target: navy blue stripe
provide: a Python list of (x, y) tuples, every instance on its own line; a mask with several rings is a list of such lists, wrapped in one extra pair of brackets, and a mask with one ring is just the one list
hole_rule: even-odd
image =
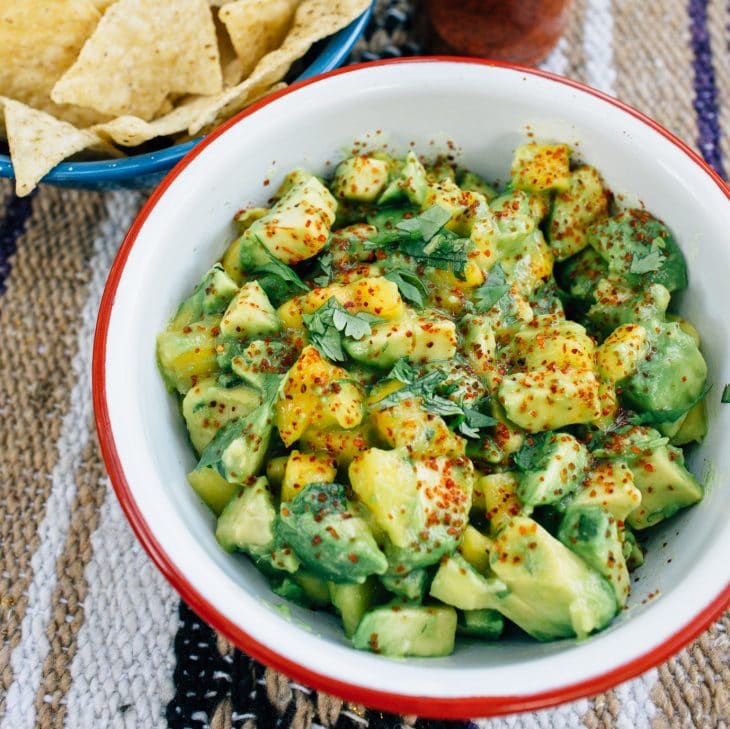
[(691, 43), (694, 56), (693, 64), (694, 72), (694, 88), (695, 96), (693, 104), (697, 115), (699, 133), (697, 143), (704, 158), (721, 176), (725, 177), (720, 143), (721, 135), (718, 106), (718, 98), (714, 68), (712, 62), (712, 51), (708, 29), (707, 0), (689, 0), (688, 8), (690, 21)]
[(5, 216), (0, 222), (0, 295), (4, 292), (6, 279), (10, 272), (11, 265), (10, 260), (16, 250), (18, 239), (24, 231), (26, 222), (32, 211), (32, 195), (21, 198), (14, 195), (8, 205)]

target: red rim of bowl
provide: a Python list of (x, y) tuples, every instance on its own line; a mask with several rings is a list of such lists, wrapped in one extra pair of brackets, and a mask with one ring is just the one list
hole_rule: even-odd
[(323, 79), (381, 65), (445, 62), (498, 67), (548, 79), (596, 97), (628, 113), (656, 131), (681, 150), (707, 173), (730, 200), (730, 188), (714, 170), (690, 147), (649, 117), (628, 105), (584, 84), (545, 71), (491, 60), (443, 56), (383, 60), (341, 68), (294, 84), (258, 102), (239, 113), (210, 134), (172, 169), (152, 194), (130, 228), (112, 265), (102, 298), (97, 322), (93, 349), (92, 382), (95, 417), (102, 454), (113, 486), (123, 510), (137, 537), (160, 571), (192, 609), (204, 620), (252, 657), (304, 684), (377, 709), (434, 718), (463, 719), (479, 716), (493, 716), (544, 708), (599, 693), (654, 667), (680, 650), (709, 626), (730, 603), (730, 583), (682, 629), (648, 652), (610, 671), (582, 682), (531, 695), (452, 697), (439, 698), (394, 694), (351, 684), (317, 673), (280, 655), (253, 638), (219, 612), (199, 594), (159, 545), (131, 493), (112, 436), (106, 396), (105, 362), (107, 337), (115, 296), (128, 256), (147, 218), (173, 181), (203, 150), (234, 124), (281, 97)]

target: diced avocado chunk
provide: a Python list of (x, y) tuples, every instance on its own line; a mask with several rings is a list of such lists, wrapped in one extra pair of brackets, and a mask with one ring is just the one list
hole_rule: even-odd
[(584, 249), (566, 261), (556, 271), (556, 277), (561, 286), (575, 299), (589, 302), (593, 300), (596, 287), (608, 274), (608, 267), (605, 261), (592, 247)]
[(390, 182), (378, 200), (379, 205), (389, 204), (404, 197), (414, 205), (422, 206), (425, 200), (428, 182), (425, 169), (413, 151), (409, 151), (404, 164), (398, 175)]
[(295, 184), (284, 194), (267, 214), (255, 221), (244, 235), (254, 237), (275, 257), (287, 264), (292, 265), (317, 255), (325, 246), (335, 217), (337, 202), (326, 187), (313, 175)]
[(684, 458), (681, 450), (668, 445), (655, 448), (647, 454), (643, 454), (630, 464), (636, 486), (642, 494), (641, 503), (627, 518), (627, 523), (635, 530), (646, 528), (672, 516), (680, 509), (700, 501), (703, 495), (702, 486), (684, 465)]
[(706, 400), (702, 400), (689, 410), (679, 429), (671, 439), (672, 444), (676, 446), (685, 445), (694, 442), (701, 442), (707, 433), (707, 421)]
[[(437, 456), (409, 459), (402, 453), (371, 449), (368, 453), (372, 455), (355, 459), (350, 468), (350, 481), (353, 489), (374, 515), (378, 523), (391, 537), (385, 549), (392, 572), (404, 574), (414, 569), (434, 564), (445, 554), (455, 549), (466, 526), (471, 503), (474, 474), (472, 463), (465, 457)], [(372, 468), (378, 463), (383, 464), (379, 471)], [(378, 474), (371, 483), (373, 473)]]
[(225, 337), (249, 337), (273, 334), (281, 330), (281, 322), (275, 310), (258, 281), (252, 281), (243, 285), (231, 302), (222, 317), (220, 326), (221, 334)]
[(437, 572), (431, 584), (430, 595), (441, 602), (458, 608), (462, 610), (479, 610), (493, 607), (497, 602), (509, 592), (506, 585), (501, 581), (492, 577), (488, 578), (480, 575), (460, 554), (456, 553), (442, 559)]
[(217, 334), (219, 321), (218, 317), (210, 317), (184, 327), (179, 330), (166, 330), (157, 336), (157, 353), (159, 368), (165, 382), (184, 395), (196, 381), (212, 374), (218, 369), (215, 338)]
[(429, 579), (429, 574), (427, 570), (423, 569), (416, 569), (404, 574), (390, 573), (386, 573), (380, 577), (380, 579), (384, 587), (399, 598), (413, 602), (421, 602), (426, 595)]
[(684, 257), (673, 236), (665, 225), (643, 209), (628, 209), (593, 225), (588, 232), (589, 244), (606, 260), (610, 273), (618, 276), (630, 286), (641, 286), (648, 282), (661, 284), (670, 292), (687, 288), (687, 272)]
[(392, 605), (380, 607), (366, 614), (362, 619), (353, 638), (353, 644), (355, 648), (393, 657), (415, 656), (420, 657), (433, 657), (450, 655), (454, 648), (457, 619), (456, 611), (452, 608), (443, 606), (425, 606), (396, 603)]
[(530, 142), (519, 146), (515, 149), (511, 169), (512, 182), (515, 188), (529, 192), (540, 192), (548, 190), (564, 191), (570, 187), (570, 148), (564, 144), (542, 144), (535, 142)]
[(374, 604), (378, 591), (377, 581), (371, 577), (361, 584), (338, 583), (330, 582), (328, 584), (330, 597), (332, 604), (340, 614), (345, 634), (349, 639), (354, 634), (363, 616)]
[(470, 364), (476, 373), (486, 376), (494, 372), (494, 358), (496, 351), (496, 340), (490, 322), (486, 317), (478, 315), (467, 315), (460, 321), (460, 327), (463, 334), (463, 348)]
[(491, 557), (491, 568), (496, 578), (505, 583), (509, 593), (488, 607), (497, 609), (531, 635), (539, 640), (576, 636), (582, 638), (606, 626), (617, 612), (617, 603), (613, 589), (605, 579), (533, 520), (523, 516), (517, 516), (496, 536)]
[(571, 505), (578, 506), (600, 506), (613, 516), (615, 520), (623, 522), (631, 512), (637, 508), (641, 501), (641, 493), (634, 484), (634, 475), (623, 460), (609, 460), (595, 464), (572, 499)]
[(629, 570), (634, 570), (643, 565), (644, 561), (644, 551), (630, 528), (625, 525), (621, 534), (623, 541), (622, 548), (623, 554)]
[(488, 202), (497, 197), (497, 192), (493, 186), (489, 184), (486, 180), (474, 172), (466, 170), (462, 170), (458, 176), (457, 181), (460, 188), (466, 191), (477, 192), (483, 195)]
[(422, 313), (412, 318), (414, 344), (408, 358), (414, 363), (453, 359), (456, 352), (458, 342), (456, 332), (456, 326), (453, 321), (434, 311), (424, 310)]
[(639, 290), (627, 288), (623, 281), (618, 281), (612, 278), (607, 278), (600, 281), (594, 291), (595, 303), (588, 309), (587, 316), (589, 320), (599, 332), (607, 334), (622, 324), (644, 322), (648, 327), (653, 321), (662, 321), (670, 301), (670, 292), (661, 284), (655, 283)]
[(501, 343), (508, 340), (525, 325), (530, 323), (535, 316), (526, 298), (511, 289), (504, 295), (483, 315), (493, 332), (497, 340)]
[(327, 580), (335, 582), (347, 582), (362, 583), (370, 574), (383, 574), (388, 566), (385, 556), (378, 547), (365, 521), (348, 510), (344, 485), (333, 483), (309, 485), (292, 500), (280, 506), (280, 532), (282, 539), (290, 545), (306, 567)]
[(500, 253), (504, 255), (512, 253), (517, 253), (522, 242), (536, 229), (537, 225), (530, 203), (530, 196), (521, 190), (513, 189), (505, 192), (492, 200), (489, 204), (497, 230), (497, 244)]
[(617, 521), (606, 509), (596, 505), (583, 505), (572, 503), (568, 508), (561, 522), (558, 533), (559, 540), (567, 547), (583, 559), (600, 574), (609, 581), (614, 590), (619, 607), (623, 607), (628, 597), (630, 587), (628, 570), (626, 565), (618, 532)]
[(477, 610), (459, 611), (457, 617), (457, 633), (461, 635), (469, 636), (491, 641), (499, 639), (504, 629), (504, 619), (498, 611), (489, 609)]
[(374, 324), (371, 328), (371, 334), (358, 340), (347, 338), (343, 340), (344, 347), (348, 354), (355, 360), (376, 367), (386, 369), (392, 367), (401, 357), (410, 357), (415, 347), (414, 325), (408, 318), (404, 320)]
[(243, 483), (252, 476), (258, 474), (262, 467), (273, 429), (273, 411), (278, 392), (280, 377), (274, 375), (265, 381), (261, 404), (245, 416), (236, 418), (220, 429), (201, 454), (196, 470), (214, 469), (227, 480), (232, 483)]
[(212, 439), (218, 430), (232, 420), (248, 414), (260, 404), (261, 398), (259, 391), (244, 385), (235, 387), (220, 387), (216, 378), (207, 378), (196, 383), (188, 392), (182, 402), (182, 410), (191, 440), (196, 452), (201, 453)]
[(354, 156), (341, 161), (336, 168), (332, 185), (332, 190), (336, 197), (348, 200), (363, 202), (372, 202), (379, 196), (386, 186), (388, 178), (389, 166), (387, 162), (367, 156)]
[(623, 383), (622, 401), (639, 412), (652, 414), (654, 422), (673, 422), (696, 404), (704, 392), (707, 374), (707, 364), (691, 336), (684, 332), (676, 322), (655, 325), (650, 329), (649, 352), (639, 362), (635, 373)]
[(223, 369), (229, 369), (245, 382), (256, 388), (261, 388), (266, 378), (274, 374), (285, 374), (294, 363), (297, 358), (301, 344), (294, 339), (285, 336), (280, 339), (266, 338), (243, 342), (237, 339), (225, 338), (219, 339), (217, 347), (218, 353), (218, 364)]
[(187, 476), (189, 482), (194, 490), (203, 501), (217, 516), (223, 509), (238, 491), (238, 485), (228, 482), (215, 468), (205, 468), (192, 470)]
[(276, 514), (267, 479), (261, 476), (251, 485), (240, 488), (223, 510), (218, 519), (216, 530), (216, 539), (224, 550), (230, 552), (236, 550), (259, 554), (272, 546), (275, 538), (274, 529)]
[(531, 433), (557, 429), (573, 424), (591, 423), (601, 416), (600, 387), (599, 380), (592, 371), (569, 369), (564, 372), (556, 371), (549, 367), (540, 367), (524, 373), (518, 372), (504, 377), (498, 391), (498, 397), (510, 420)]
[(305, 600), (315, 607), (322, 608), (329, 606), (331, 600), (329, 587), (329, 583), (321, 577), (306, 570), (301, 569), (292, 575), (293, 580), (302, 590)]
[(587, 228), (598, 219), (606, 217), (608, 213), (608, 195), (599, 172), (594, 167), (582, 166), (571, 173), (567, 189), (557, 194), (553, 202), (547, 229), (548, 240), (557, 260), (562, 261), (579, 252), (588, 245)]
[(517, 495), (522, 503), (531, 507), (556, 504), (576, 490), (586, 474), (589, 457), (586, 447), (570, 434), (559, 432), (547, 432), (528, 437), (520, 450), (513, 456), (515, 464), (520, 472)]
[(206, 272), (192, 294), (179, 307), (170, 325), (170, 329), (178, 329), (196, 322), (205, 317), (222, 313), (230, 300), (236, 293), (238, 289), (236, 282), (228, 275), (220, 264), (216, 264)]
[[(489, 567), (489, 551), (491, 548), (491, 540), (484, 534), (470, 524), (465, 530), (461, 543), (458, 548), (459, 553), (468, 562), (480, 573), (487, 571)], [(481, 477), (477, 482), (476, 490), (482, 482), (485, 477)]]

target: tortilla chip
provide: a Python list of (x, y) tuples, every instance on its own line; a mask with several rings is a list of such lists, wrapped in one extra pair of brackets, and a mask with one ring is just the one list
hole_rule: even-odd
[(71, 67), (88, 36), (92, 34), (102, 16), (90, 0), (50, 0), (36, 1), (0, 0), (0, 95), (13, 98), (78, 126), (87, 126), (109, 118), (93, 110), (67, 105), (56, 105), (51, 101), (50, 92), (57, 80)]
[(264, 56), (248, 78), (239, 84), (210, 99), (205, 109), (193, 120), (188, 129), (188, 134), (195, 135), (203, 128), (208, 128), (238, 112), (248, 104), (250, 100), (272, 84), (283, 79), (294, 61), (302, 57), (315, 42), (334, 33), (347, 25), (364, 12), (370, 4), (369, 0), (304, 0), (296, 10), (293, 24), (281, 47)]
[[(176, 135), (186, 130), (191, 122), (209, 102), (209, 97), (196, 96), (184, 101), (167, 114), (149, 122), (133, 116), (124, 116), (116, 118), (106, 123), (95, 126), (90, 129), (100, 137), (126, 147), (136, 146), (157, 137)], [(253, 102), (262, 96), (285, 87), (286, 84), (281, 83), (268, 88), (257, 97), (251, 100)]]
[(97, 8), (99, 12), (104, 13), (107, 8), (117, 0), (90, 0)]
[(107, 10), (93, 34), (84, 45), (77, 60), (52, 88), (51, 97), (56, 103), (76, 103), (114, 116), (133, 115), (149, 121), (161, 106), (169, 93), (200, 94), (219, 94), (222, 89), (222, 79), (212, 13), (206, 0), (117, 0)]
[(226, 4), (219, 10), (219, 17), (225, 26), (242, 68), (242, 77), (248, 76), (262, 58), (269, 52), (279, 47), (286, 36), (294, 14), (295, 7), (287, 0), (238, 0)]
[(214, 13), (214, 20), (222, 73), (223, 83), (223, 88), (229, 88), (240, 83), (243, 77), (242, 66), (241, 62), (236, 53), (228, 33), (223, 23), (219, 18), (217, 13)]
[(81, 130), (66, 122), (58, 120), (49, 114), (32, 108), (15, 100), (0, 97), (0, 103), (4, 108), (4, 116), (10, 154), (16, 179), (16, 191), (19, 196), (28, 195), (41, 179), (46, 174), (61, 161), (88, 148), (94, 148), (103, 152), (106, 157), (119, 155), (118, 151), (114, 150), (95, 134), (88, 130)]

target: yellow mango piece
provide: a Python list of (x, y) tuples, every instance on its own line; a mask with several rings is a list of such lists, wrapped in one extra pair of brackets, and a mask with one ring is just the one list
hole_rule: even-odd
[(308, 427), (323, 428), (338, 426), (346, 429), (355, 427), (362, 421), (364, 396), (361, 388), (349, 378), (347, 372), (324, 359), (315, 347), (307, 346), (290, 370), (284, 384), (281, 398), (277, 401), (276, 424), (284, 444), (289, 446), (297, 440)]
[(357, 456), (377, 444), (374, 438), (371, 425), (363, 422), (360, 426), (349, 430), (338, 428), (332, 428), (324, 430), (309, 428), (303, 433), (300, 439), (300, 448), (306, 452), (326, 452), (334, 458), (340, 468), (347, 468)]
[(335, 459), (329, 454), (320, 452), (314, 453), (301, 453), (297, 450), (293, 450), (287, 460), (281, 490), (281, 501), (291, 501), (307, 486), (313, 483), (330, 483), (336, 478), (337, 466)]
[(346, 284), (332, 284), (326, 287), (315, 289), (308, 294), (295, 297), (286, 302), (279, 308), (278, 313), (285, 327), (303, 328), (303, 315), (313, 313), (333, 297), (351, 313), (367, 312), (385, 320), (399, 320), (405, 312), (405, 307), (396, 284), (383, 277), (368, 277)]
[(490, 533), (493, 535), (497, 533), (515, 516), (521, 511), (522, 505), (516, 493), (518, 478), (512, 473), (504, 472), (481, 476), (476, 482), (475, 489), (483, 494), (486, 515), (490, 523)]
[(548, 190), (565, 191), (570, 185), (570, 148), (564, 144), (542, 144), (531, 142), (517, 147), (514, 154), (511, 170), (512, 181), (515, 188), (529, 192), (540, 192)]
[(596, 351), (596, 364), (598, 372), (601, 376), (614, 383), (632, 375), (636, 370), (639, 363), (647, 354), (649, 346), (647, 329), (639, 324), (632, 323), (619, 326), (608, 336)]

